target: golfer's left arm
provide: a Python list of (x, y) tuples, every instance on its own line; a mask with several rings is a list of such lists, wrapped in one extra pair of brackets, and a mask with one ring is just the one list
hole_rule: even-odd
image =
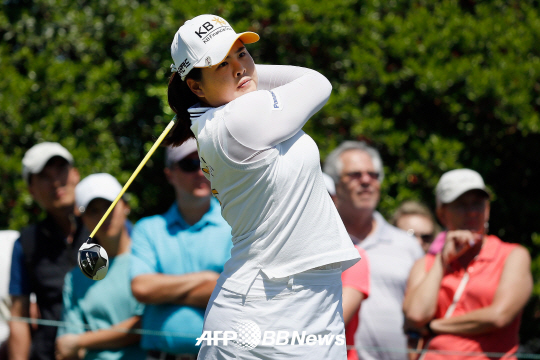
[(531, 295), (533, 284), (532, 276), (530, 268), (531, 262), (530, 256), (527, 250), (523, 247), (519, 246), (512, 251), (506, 260), (499, 284), (492, 303), (490, 306), (480, 309), (472, 311), (466, 314), (445, 319), (434, 319), (430, 324), (431, 329), (437, 334), (474, 335), (487, 333), (504, 327), (510, 324), (520, 313)]
[(290, 138), (300, 131), (306, 122), (318, 111), (322, 108), (329, 98), (332, 90), (332, 86), (326, 77), (316, 71), (305, 68), (290, 66), (265, 65), (257, 67), (261, 83), (266, 84), (258, 87), (261, 89), (276, 85), (271, 91), (257, 91), (241, 96), (228, 104), (228, 112), (225, 118), (225, 125), (232, 137), (245, 147), (255, 150), (263, 150), (276, 145)]

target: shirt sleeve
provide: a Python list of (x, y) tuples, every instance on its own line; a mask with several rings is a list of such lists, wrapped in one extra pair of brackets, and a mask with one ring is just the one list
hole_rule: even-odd
[(62, 321), (66, 323), (58, 328), (57, 337), (67, 334), (79, 334), (86, 331), (84, 317), (76, 299), (73, 289), (73, 275), (71, 271), (65, 275), (62, 298), (63, 304), (62, 317)]
[(370, 288), (369, 271), (369, 262), (367, 254), (365, 251), (357, 246), (356, 247), (362, 259), (342, 273), (342, 279), (343, 287), (350, 287), (356, 289), (364, 295), (364, 299), (369, 297)]
[(240, 97), (229, 103), (225, 118), (225, 125), (233, 138), (243, 146), (256, 150), (263, 150), (276, 145), (295, 135), (314, 114), (322, 108), (329, 98), (332, 89), (329, 81), (322, 75), (314, 70), (291, 66), (257, 65), (257, 71), (259, 78), (258, 90)]
[(29, 295), (30, 291), (29, 280), (27, 271), (25, 261), (22, 245), (19, 238), (14, 244), (13, 248), (11, 265), (10, 272), (9, 295), (16, 296)]
[(152, 239), (151, 232), (147, 225), (150, 224), (144, 220), (135, 224), (132, 233), (131, 255), (130, 276), (131, 280), (140, 275), (158, 273), (156, 253), (152, 243)]

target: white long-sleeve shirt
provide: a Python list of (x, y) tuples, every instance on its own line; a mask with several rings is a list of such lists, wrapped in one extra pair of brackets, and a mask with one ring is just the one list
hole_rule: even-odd
[(344, 270), (359, 260), (359, 255), (352, 243), (325, 187), (321, 172), (319, 151), (314, 141), (301, 130), (306, 121), (327, 102), (332, 87), (325, 77), (313, 70), (289, 66), (258, 65), (259, 84), (258, 90), (244, 95), (219, 108), (191, 108), (192, 130), (197, 138), (202, 167), (211, 183), (212, 191), (221, 203), (223, 217), (232, 226), (233, 247), (230, 260), (226, 264), (220, 280), (222, 287), (245, 295), (259, 270), (270, 278), (281, 278), (331, 263), (341, 263)]

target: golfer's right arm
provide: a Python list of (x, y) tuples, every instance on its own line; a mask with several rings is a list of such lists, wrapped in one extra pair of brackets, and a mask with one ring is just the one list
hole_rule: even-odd
[[(30, 327), (28, 323), (19, 321), (10, 321), (9, 326), (10, 334), (8, 340), (8, 348), (9, 360), (27, 360), (29, 357), (31, 342), (31, 338)], [(30, 303), (29, 296), (12, 296), (12, 300), (11, 317), (22, 317), (29, 318), (29, 307)]]

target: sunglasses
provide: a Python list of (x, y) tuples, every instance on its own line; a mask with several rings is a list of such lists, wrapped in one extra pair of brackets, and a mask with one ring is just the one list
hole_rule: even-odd
[(410, 230), (407, 230), (407, 234), (411, 236), (415, 236), (420, 238), (424, 243), (431, 243), (434, 239), (434, 235), (432, 234), (426, 234), (414, 233), (416, 232), (412, 229), (408, 229)]
[(177, 165), (182, 171), (187, 172), (195, 172), (199, 170), (200, 168), (200, 159), (191, 159), (187, 158), (181, 160), (176, 163)]
[(358, 172), (353, 172), (345, 173), (344, 175), (348, 177), (352, 180), (359, 180), (363, 178), (366, 173), (372, 180), (378, 180), (380, 174), (377, 172), (369, 171), (365, 172), (361, 171), (356, 171)]

